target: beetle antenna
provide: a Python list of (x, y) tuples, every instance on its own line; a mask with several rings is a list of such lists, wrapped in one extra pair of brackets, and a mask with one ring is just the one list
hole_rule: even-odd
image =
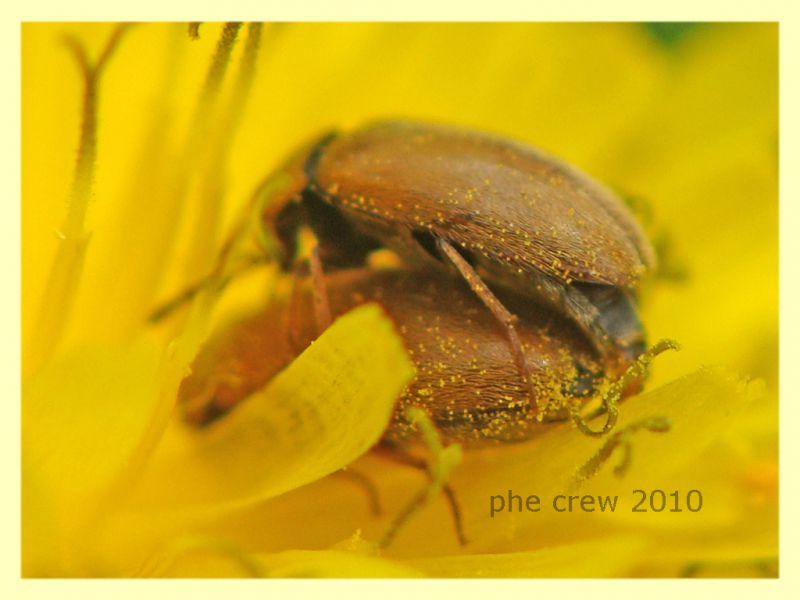
[(220, 269), (216, 268), (207, 275), (194, 284), (189, 286), (172, 298), (152, 311), (148, 317), (148, 322), (152, 324), (158, 323), (195, 298), (199, 292), (214, 286), (221, 292), (232, 279), (260, 265), (268, 263), (271, 259), (265, 255), (250, 255), (224, 275), (220, 274)]
[(198, 293), (214, 285), (221, 291), (234, 278), (259, 265), (268, 263), (274, 260), (275, 249), (270, 245), (270, 240), (259, 236), (255, 241), (259, 253), (245, 256), (240, 263), (232, 267), (226, 272), (234, 250), (245, 236), (253, 221), (257, 221), (267, 201), (285, 185), (284, 177), (279, 174), (269, 176), (260, 182), (247, 202), (228, 236), (225, 240), (216, 259), (216, 263), (211, 272), (151, 312), (147, 319), (149, 323), (156, 324), (196, 297)]
[(578, 408), (574, 407), (570, 412), (574, 423), (584, 434), (593, 437), (600, 437), (611, 431), (616, 424), (619, 412), (618, 404), (625, 389), (637, 380), (643, 377), (647, 372), (649, 365), (656, 356), (668, 350), (680, 350), (678, 342), (668, 339), (663, 339), (641, 354), (634, 363), (630, 365), (623, 375), (613, 382), (602, 398), (602, 409), (606, 414), (606, 421), (602, 428), (598, 430), (591, 429), (586, 420), (580, 413)]

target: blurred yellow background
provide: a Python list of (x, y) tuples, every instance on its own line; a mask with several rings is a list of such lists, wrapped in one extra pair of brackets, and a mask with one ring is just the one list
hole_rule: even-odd
[[(677, 338), (684, 350), (656, 362), (649, 390), (713, 364), (764, 382), (766, 391), (694, 458), (720, 467), (705, 474), (727, 500), (723, 513), (708, 512), (705, 534), (671, 539), (663, 557), (641, 560), (642, 543), (664, 546), (660, 525), (643, 533), (639, 523), (570, 524), (571, 535), (555, 523), (500, 537), (464, 550), (428, 542), (423, 518), (393, 552), (422, 574), (481, 575), (481, 567), (450, 554), (506, 554), (509, 577), (548, 574), (529, 570), (531, 558), (512, 560), (513, 553), (555, 548), (555, 554), (541, 559), (565, 576), (679, 575), (687, 564), (704, 560), (736, 575), (759, 574), (757, 560), (777, 558), (778, 138), (778, 25), (765, 23), (658, 26), (628, 23), (458, 24), (269, 24), (264, 27), (252, 86), (242, 108), (234, 103), (246, 29), (241, 29), (218, 101), (196, 108), (222, 25), (202, 24), (199, 40), (190, 40), (184, 24), (137, 24), (125, 33), (100, 80), (96, 172), (85, 227), (90, 236), (73, 308), (64, 310), (64, 336), (31, 368), (32, 338), (44, 306), (62, 302), (44, 294), (67, 209), (79, 137), (83, 81), (62, 39), (69, 34), (85, 45), (89, 57), (100, 54), (115, 24), (28, 24), (23, 25), (22, 104), (23, 349), (27, 389), (48, 400), (72, 389), (62, 411), (85, 415), (87, 432), (104, 424), (90, 420), (97, 402), (114, 412), (113, 385), (130, 380), (128, 403), (167, 397), (166, 387), (154, 383), (161, 352), (177, 335), (174, 330), (145, 331), (144, 319), (155, 304), (210, 268), (223, 236), (257, 184), (302, 142), (330, 128), (349, 129), (376, 118), (407, 117), (465, 125), (526, 141), (567, 160), (636, 201), (649, 232), (663, 250), (663, 263), (681, 276), (665, 272), (648, 283), (642, 297), (642, 317), (651, 339)], [(326, 509), (317, 507), (328, 479), (265, 505), (202, 527), (259, 555), (282, 550), (322, 550), (351, 534), (364, 513), (345, 492)], [(23, 398), (23, 418), (33, 429), (23, 439), (24, 456), (59, 427), (57, 419), (24, 408), (36, 404)], [(31, 573), (58, 574), (86, 574), (86, 561), (35, 556)], [(581, 557), (595, 556), (606, 535), (621, 559), (596, 573)], [(145, 339), (157, 350), (145, 350), (139, 377), (114, 360)], [(177, 569), (176, 574), (238, 573), (207, 558)], [(71, 382), (68, 364), (85, 364), (87, 382), (105, 368), (108, 387)], [(332, 563), (318, 573), (371, 573), (371, 565)], [(106, 575), (136, 572), (135, 560), (109, 559)], [(50, 463), (36, 483), (44, 489), (58, 469)], [(233, 306), (247, 301), (245, 287), (225, 298)], [(385, 486), (418, 486), (413, 474)], [(734, 539), (726, 538), (747, 520), (751, 523)], [(430, 516), (446, 532), (447, 516)], [(259, 537), (252, 522), (270, 522)], [(267, 571), (285, 563), (264, 558)], [(351, 519), (334, 512), (337, 506), (352, 512)], [(107, 356), (93, 366), (85, 356)], [(364, 469), (382, 471), (366, 458)]]

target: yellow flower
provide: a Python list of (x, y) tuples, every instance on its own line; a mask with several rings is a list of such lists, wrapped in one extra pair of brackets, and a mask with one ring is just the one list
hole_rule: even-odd
[[(451, 577), (756, 576), (775, 573), (777, 560), (777, 27), (769, 24), (699, 25), (674, 46), (660, 45), (644, 27), (632, 24), (300, 24), (253, 26), (202, 25), (195, 41), (178, 25), (26, 24), (23, 28), (23, 575), (28, 576), (432, 576)], [(458, 546), (446, 505), (438, 496), (408, 523), (383, 553), (373, 548), (390, 521), (425, 483), (420, 475), (366, 453), (387, 424), (393, 401), (413, 373), (398, 336), (376, 307), (364, 307), (337, 321), (310, 349), (210, 434), (191, 431), (172, 413), (177, 387), (210, 330), (246, 307), (264, 303), (281, 281), (268, 267), (236, 280), (222, 296), (211, 289), (199, 295), (181, 323), (149, 327), (145, 318), (158, 303), (211, 269), (223, 239), (260, 183), (299, 143), (331, 127), (347, 128), (386, 115), (454, 122), (523, 139), (563, 157), (640, 201), (667, 268), (643, 293), (642, 314), (651, 339), (677, 338), (685, 349), (657, 360), (645, 393), (623, 404), (618, 431), (645, 418), (669, 417), (670, 432), (630, 434), (630, 471), (620, 480), (611, 473), (617, 454), (574, 493), (577, 474), (604, 444), (565, 425), (523, 444), (466, 452), (448, 480), (458, 495), (470, 544)], [(552, 505), (558, 495), (620, 496), (615, 512), (558, 512)], [(365, 496), (347, 478), (326, 476), (354, 463), (379, 489), (383, 516), (371, 516)], [(539, 495), (541, 512), (490, 512), (491, 497)], [(80, 116), (86, 99), (97, 100), (96, 147), (91, 120)], [(631, 511), (641, 495), (643, 489), (645, 513)], [(661, 489), (669, 508), (657, 511)], [(669, 279), (677, 264), (686, 275)]]

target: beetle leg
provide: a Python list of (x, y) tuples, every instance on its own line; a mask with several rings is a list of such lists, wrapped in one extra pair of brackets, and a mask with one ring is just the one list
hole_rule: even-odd
[(319, 253), (319, 245), (315, 245), (312, 249), (310, 255), (309, 260), (312, 284), (313, 301), (315, 317), (319, 335), (331, 325), (332, 320), (330, 306), (329, 297), (325, 281), (323, 268)]
[(219, 291), (223, 290), (231, 280), (258, 266), (268, 263), (271, 259), (265, 255), (245, 256), (240, 263), (231, 267), (228, 273), (222, 274), (222, 267), (218, 267), (194, 284), (187, 287), (175, 296), (151, 312), (147, 318), (149, 323), (155, 324), (172, 314), (176, 310), (191, 301), (202, 291), (216, 285)]
[(294, 265), (292, 274), (291, 293), (290, 291), (287, 324), (287, 335), (290, 346), (298, 356), (305, 349), (305, 345), (302, 341), (301, 333), (302, 329), (301, 325), (303, 321), (302, 313), (301, 292), (301, 282), (304, 277), (304, 265), (301, 261)]
[[(435, 479), (427, 462), (394, 445), (382, 444), (375, 449), (383, 456), (399, 464), (425, 472), (430, 481), (403, 509), (395, 518), (379, 544), (383, 549), (391, 544), (400, 528), (420, 509), (424, 506), (431, 494), (431, 487), (435, 485)], [(449, 507), (453, 521), (454, 527), (459, 544), (463, 546), (469, 543), (464, 533), (462, 512), (456, 495), (451, 485), (445, 482), (441, 488)]]
[(249, 251), (259, 253), (243, 257), (240, 264), (233, 264), (232, 256), (237, 246), (245, 240), (247, 229), (255, 210), (261, 206), (269, 198), (275, 184), (272, 178), (267, 178), (257, 186), (222, 245), (211, 270), (208, 274), (195, 283), (187, 287), (174, 297), (156, 308), (148, 316), (148, 323), (155, 324), (172, 314), (176, 310), (193, 300), (198, 293), (214, 285), (218, 285), (221, 290), (234, 278), (259, 265), (269, 263), (275, 259), (267, 253), (260, 253), (265, 249), (261, 247)]
[(290, 296), (289, 318), (288, 323), (290, 341), (294, 347), (301, 351), (299, 333), (301, 329), (300, 324), (304, 321), (301, 314), (300, 289), (300, 281), (310, 274), (311, 282), (312, 302), (317, 330), (317, 336), (326, 330), (332, 322), (329, 297), (323, 269), (319, 254), (319, 245), (314, 245), (308, 258), (295, 263), (292, 273), (292, 288)]
[[(384, 536), (379, 543), (380, 548), (386, 548), (391, 544), (400, 528), (407, 522), (414, 513), (424, 506), (430, 495), (430, 487), (426, 485), (397, 516)], [(460, 508), (452, 488), (448, 484), (444, 484), (441, 491), (444, 493), (450, 507), (459, 544), (464, 547), (468, 542), (464, 535)]]
[(469, 285), (472, 290), (497, 319), (505, 329), (513, 357), (520, 374), (525, 382), (525, 387), (529, 388), (531, 400), (531, 409), (535, 406), (540, 409), (534, 400), (537, 396), (521, 343), (515, 325), (517, 317), (508, 311), (505, 307), (482, 280), (473, 268), (455, 248), (442, 238), (436, 238), (436, 244), (440, 252), (449, 259)]
[(571, 489), (576, 490), (586, 481), (595, 475), (599, 470), (610, 458), (616, 449), (621, 449), (623, 454), (621, 460), (614, 468), (614, 475), (621, 478), (630, 467), (632, 450), (632, 438), (635, 433), (641, 430), (657, 433), (664, 433), (670, 431), (671, 425), (669, 418), (658, 416), (643, 419), (635, 422), (614, 433), (600, 448), (578, 471), (571, 484)]
[(333, 476), (341, 477), (348, 480), (362, 489), (366, 494), (370, 510), (373, 516), (378, 516), (382, 513), (379, 494), (373, 482), (365, 475), (359, 471), (347, 467), (333, 473)]

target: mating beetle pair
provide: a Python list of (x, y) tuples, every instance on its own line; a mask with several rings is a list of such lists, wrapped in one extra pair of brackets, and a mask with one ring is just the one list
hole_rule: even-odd
[[(495, 137), (459, 129), (408, 122), (381, 122), (347, 135), (327, 135), (298, 152), (281, 168), (291, 183), (280, 195), (269, 199), (260, 215), (264, 231), (279, 243), (279, 261), (284, 271), (295, 273), (294, 293), (217, 335), (199, 355), (179, 394), (188, 419), (198, 425), (212, 422), (271, 379), (318, 336), (333, 318), (364, 302), (377, 301), (394, 321), (418, 372), (415, 379), (399, 400), (380, 446), (401, 455), (417, 438), (405, 408), (416, 407), (426, 412), (444, 440), (467, 446), (527, 440), (548, 426), (571, 418), (587, 435), (603, 435), (615, 425), (618, 399), (634, 390), (648, 360), (670, 345), (645, 352), (644, 334), (633, 300), (636, 283), (655, 262), (652, 248), (627, 208), (608, 190), (566, 164), (535, 149)], [(601, 383), (616, 380), (602, 397), (606, 423), (597, 431), (580, 415), (580, 407), (600, 394)], [(298, 256), (298, 233), (305, 226), (312, 230), (318, 243), (310, 258), (310, 287)], [(402, 268), (378, 271), (367, 267), (370, 253), (389, 248), (402, 260)], [(458, 507), (451, 489), (444, 485), (463, 542)], [(385, 540), (398, 529), (397, 521)]]
[(297, 226), (308, 222), (318, 237), (321, 257), (327, 269), (362, 265), (370, 251), (382, 246), (395, 250), (409, 265), (456, 269), (494, 314), (513, 332), (513, 319), (496, 300), (484, 281), (511, 289), (553, 307), (576, 323), (604, 357), (637, 355), (643, 348), (641, 329), (629, 293), (645, 271), (654, 265), (654, 252), (626, 207), (608, 190), (566, 164), (539, 151), (495, 137), (457, 129), (406, 122), (390, 122), (373, 125), (346, 136), (327, 135), (299, 155), (286, 167), (295, 180), (288, 194), (265, 210), (264, 227), (273, 230), (285, 249), (284, 264), (293, 259)]
[[(280, 242), (280, 262), (286, 271), (296, 262), (298, 229), (310, 226), (318, 241), (311, 272), (316, 275), (318, 327), (325, 327), (330, 320), (325, 279), (320, 273), (363, 267), (371, 251), (387, 247), (401, 257), (407, 269), (419, 273), (446, 273), (435, 294), (460, 292), (443, 288), (467, 285), (497, 322), (496, 330), (505, 333), (511, 361), (518, 371), (515, 383), (504, 378), (502, 386), (522, 385), (527, 391), (527, 410), (539, 420), (547, 418), (549, 400), (520, 333), (519, 313), (555, 313), (572, 325), (550, 343), (572, 348), (587, 343), (594, 349), (595, 377), (619, 375), (644, 349), (644, 334), (635, 310), (633, 291), (638, 280), (654, 263), (653, 251), (633, 217), (613, 193), (570, 166), (533, 148), (488, 135), (460, 129), (409, 122), (381, 122), (347, 135), (328, 134), (293, 156), (281, 170), (292, 178), (286, 192), (268, 202), (261, 216), (264, 229)], [(207, 414), (222, 413), (234, 403), (216, 396)], [(583, 396), (590, 395), (591, 386), (565, 383), (564, 389), (580, 389)], [(472, 382), (478, 388), (498, 384), (486, 379)], [(510, 311), (503, 296), (511, 296), (517, 308)], [(470, 337), (467, 322), (459, 337)], [(475, 348), (475, 360), (481, 361), (482, 348)], [(392, 293), (408, 293), (398, 287)]]
[[(467, 286), (438, 276), (435, 272), (360, 268), (332, 272), (324, 278), (332, 316), (338, 316), (365, 302), (377, 302), (395, 323), (416, 368), (416, 377), (400, 398), (382, 442), (400, 447), (413, 438), (413, 432), (403, 416), (406, 408), (413, 406), (426, 410), (443, 440), (473, 447), (491, 441), (509, 442), (526, 440), (549, 425), (569, 418), (567, 399), (589, 399), (601, 378), (621, 374), (604, 368), (593, 349), (572, 323), (545, 307), (531, 310), (526, 298), (504, 291), (501, 300), (519, 315), (519, 334), (535, 387), (537, 404), (547, 406), (542, 423), (531, 416), (529, 390), (519, 381), (519, 373), (512, 361), (505, 336), (494, 318)], [(196, 424), (208, 424), (260, 388), (289, 363), (319, 335), (313, 307), (315, 291), (307, 278), (297, 284), (293, 295), (275, 297), (266, 307), (244, 317), (212, 338), (196, 360), (192, 375), (183, 382), (181, 394), (187, 419)]]

